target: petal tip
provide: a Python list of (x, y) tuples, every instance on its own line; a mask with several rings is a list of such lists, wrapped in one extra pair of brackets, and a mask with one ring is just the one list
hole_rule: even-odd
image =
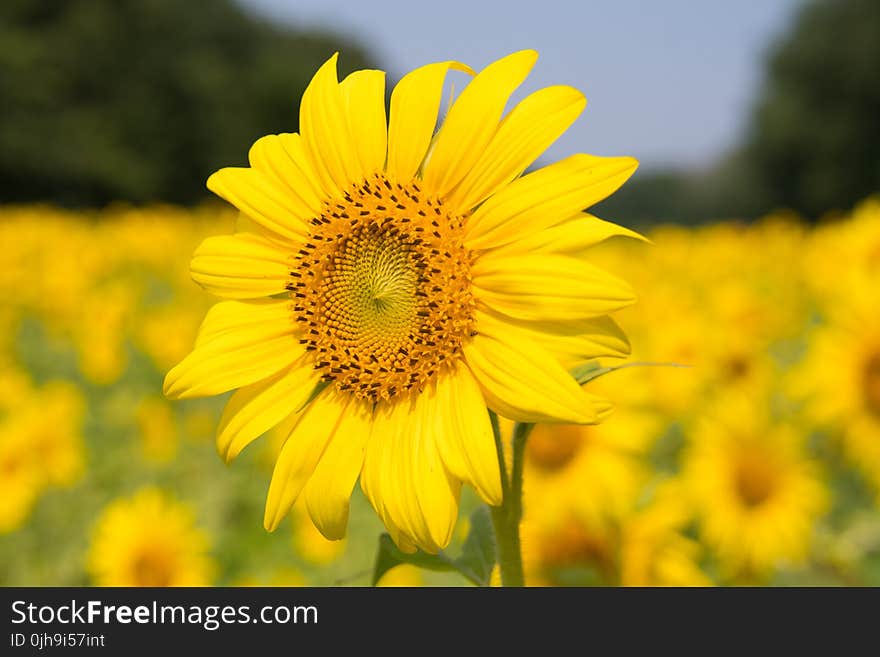
[(278, 513), (276, 509), (267, 503), (264, 515), (263, 524), (265, 531), (272, 533), (276, 530), (279, 525), (283, 515)]
[(174, 386), (178, 381), (175, 373), (177, 366), (171, 369), (166, 375), (163, 382), (163, 395), (170, 400), (175, 400), (180, 399), (181, 391)]

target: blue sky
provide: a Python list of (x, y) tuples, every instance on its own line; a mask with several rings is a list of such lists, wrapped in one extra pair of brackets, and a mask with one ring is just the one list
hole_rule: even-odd
[(414, 67), (436, 60), (457, 59), (478, 68), (506, 53), (525, 48), (538, 49), (541, 59), (517, 96), (549, 84), (571, 84), (585, 93), (589, 105), (579, 121), (546, 155), (550, 160), (578, 151), (606, 155), (627, 154), (638, 157), (646, 168), (663, 165), (698, 166), (708, 164), (738, 141), (761, 83), (761, 61), (770, 42), (784, 31), (803, 0), (567, 0), (480, 2), (476, 0), (447, 0), (443, 2), (396, 2), (389, 0), (239, 0), (247, 6), (272, 19), (304, 27), (320, 27), (353, 36), (371, 50), (394, 80)]

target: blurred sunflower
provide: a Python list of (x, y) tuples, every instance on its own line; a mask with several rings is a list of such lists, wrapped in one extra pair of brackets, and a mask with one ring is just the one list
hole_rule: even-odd
[(415, 587), (422, 586), (424, 582), (422, 571), (418, 567), (407, 564), (401, 564), (391, 569), (385, 573), (377, 583), (378, 587)]
[(808, 556), (816, 520), (827, 508), (828, 492), (823, 485), (817, 463), (809, 459), (804, 452), (803, 440), (792, 426), (772, 423), (764, 409), (743, 395), (729, 395), (721, 399), (698, 421), (683, 459), (683, 475), (698, 516), (701, 537), (716, 552), (725, 575), (734, 579), (763, 578), (779, 566), (801, 562)]
[(14, 423), (4, 422), (0, 426), (0, 534), (16, 530), (24, 523), (44, 486), (45, 478), (30, 448), (29, 436), (18, 430)]
[[(528, 514), (523, 525), (523, 556), (529, 585), (676, 586), (704, 586), (712, 583), (699, 564), (703, 551), (696, 541), (685, 536), (683, 532), (691, 520), (690, 510), (685, 502), (678, 483), (667, 482), (645, 500), (633, 504), (616, 518), (601, 519), (577, 514), (571, 508), (567, 515), (544, 513), (545, 507), (538, 508), (536, 513)], [(565, 505), (563, 499), (556, 504)]]
[(178, 450), (178, 431), (174, 413), (168, 402), (164, 398), (151, 396), (143, 399), (139, 402), (134, 410), (141, 438), (141, 448), (143, 456), (148, 460), (158, 463), (164, 463), (170, 461), (176, 454)]
[(807, 244), (806, 254), (801, 261), (805, 279), (821, 301), (831, 307), (840, 306), (841, 290), (855, 291), (857, 297), (875, 289), (880, 282), (880, 195), (867, 199), (858, 205), (845, 221), (829, 222), (816, 228)]
[(224, 299), (208, 312), (192, 353), (166, 375), (165, 394), (174, 398), (213, 395), (236, 389), (219, 424), (218, 449), (228, 461), (269, 428), (296, 416), (278, 457), (268, 494), (264, 525), (273, 531), (301, 493), (314, 523), (328, 539), (345, 536), (351, 490), (359, 475), (365, 493), (400, 549), (435, 552), (449, 543), (456, 521), (461, 483), (469, 483), (489, 505), (501, 503), (501, 482), (487, 406), (505, 417), (528, 422), (599, 423), (611, 405), (581, 389), (562, 364), (628, 353), (627, 340), (608, 314), (633, 302), (631, 287), (582, 259), (585, 249), (611, 236), (634, 233), (581, 212), (616, 190), (637, 168), (633, 158), (577, 155), (522, 176), (523, 171), (582, 113), (586, 100), (577, 90), (559, 85), (532, 93), (501, 118), (511, 93), (522, 83), (538, 57), (534, 51), (520, 51), (490, 64), (465, 87), (434, 135), (445, 77), (450, 70), (474, 73), (460, 62), (433, 63), (405, 75), (391, 94), (390, 118), (386, 125), (384, 72), (365, 69), (338, 83), (335, 54), (319, 69), (301, 99), (300, 134), (271, 135), (258, 140), (249, 152), (250, 168), (225, 168), (210, 176), (207, 186), (242, 211), (241, 233), (206, 239), (191, 262), (194, 280)]
[(699, 543), (683, 533), (691, 518), (690, 510), (684, 502), (679, 483), (673, 480), (660, 487), (651, 503), (629, 516), (623, 524), (620, 551), (620, 584), (624, 586), (709, 586), (713, 581), (701, 570), (699, 563), (704, 551)]
[(211, 584), (214, 565), (208, 554), (208, 536), (195, 526), (194, 516), (188, 507), (172, 499), (158, 489), (150, 487), (141, 490), (130, 498), (117, 499), (107, 506), (97, 522), (89, 552), (87, 567), (95, 584), (99, 586), (206, 586)]
[(618, 560), (619, 528), (613, 523), (580, 517), (568, 510), (564, 513), (543, 514), (543, 508), (531, 513), (528, 505), (521, 528), (522, 534), (522, 552), (526, 583), (530, 586), (578, 586), (613, 585), (619, 582)]
[(880, 505), (880, 304), (876, 302), (877, 288), (864, 285), (849, 288), (850, 299), (847, 305), (829, 310), (827, 323), (817, 330), (803, 364), (797, 371), (793, 385), (797, 394), (810, 400), (805, 411), (812, 419), (840, 436), (847, 459), (870, 482)]
[(80, 391), (72, 385), (61, 381), (52, 381), (40, 388), (32, 388), (26, 378), (13, 369), (1, 373), (9, 378), (0, 390), (6, 394), (0, 412), (0, 507), (0, 533), (17, 529), (27, 518), (35, 502), (47, 486), (70, 486), (83, 475), (85, 460), (83, 440), (80, 432), (85, 403)]
[(658, 434), (660, 429), (656, 416), (626, 409), (599, 426), (537, 424), (529, 436), (526, 446), (525, 481), (529, 503), (545, 514), (574, 512), (597, 523), (612, 518), (620, 518), (633, 507), (648, 476), (647, 465), (644, 458), (653, 438)]

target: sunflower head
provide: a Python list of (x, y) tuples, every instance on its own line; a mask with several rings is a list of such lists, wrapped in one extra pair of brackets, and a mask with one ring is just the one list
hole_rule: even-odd
[(780, 566), (805, 560), (811, 546), (815, 523), (827, 508), (828, 493), (823, 484), (818, 464), (808, 455), (802, 437), (788, 426), (777, 423), (759, 401), (737, 393), (720, 397), (697, 422), (685, 453), (683, 481), (691, 493), (702, 539), (713, 548), (722, 571), (734, 581), (767, 576)]
[(100, 586), (202, 586), (210, 584), (214, 565), (207, 554), (208, 544), (207, 536), (196, 527), (191, 510), (155, 488), (144, 488), (130, 498), (121, 498), (109, 504), (98, 520), (88, 558), (88, 569), (95, 583)]
[(552, 425), (540, 424), (535, 427), (529, 436), (526, 448), (527, 456), (530, 462), (541, 470), (549, 472), (557, 471), (563, 468), (573, 460), (589, 440), (589, 429), (583, 426), (575, 425)]
[(771, 500), (780, 483), (781, 474), (780, 469), (773, 461), (773, 454), (763, 454), (760, 450), (744, 449), (741, 454), (735, 456), (731, 465), (730, 477), (733, 490), (736, 498), (742, 506), (748, 509), (759, 507)]
[[(208, 238), (195, 252), (191, 269), (196, 282), (224, 299), (209, 311), (192, 352), (166, 375), (165, 394), (180, 398), (235, 391), (221, 419), (217, 442), (220, 453), (229, 460), (272, 426), (285, 428), (269, 491), (264, 524), (273, 530), (301, 495), (313, 521), (327, 539), (344, 537), (351, 489), (357, 480), (400, 549), (440, 550), (452, 537), (462, 483), (471, 484), (487, 504), (501, 503), (501, 480), (488, 409), (514, 421), (586, 424), (602, 421), (611, 405), (580, 388), (569, 369), (589, 359), (626, 356), (629, 342), (608, 314), (634, 302), (630, 285), (590, 264), (584, 257), (590, 247), (612, 236), (636, 234), (583, 212), (616, 190), (637, 168), (633, 158), (578, 155), (528, 173), (523, 173), (578, 116), (587, 104), (581, 92), (563, 85), (540, 89), (504, 112), (511, 96), (533, 67), (538, 53), (525, 49), (494, 62), (478, 73), (458, 62), (431, 63), (404, 76), (393, 90), (386, 118), (384, 72), (366, 70), (338, 80), (335, 54), (319, 69), (301, 99), (299, 134), (268, 135), (252, 145), (249, 168), (224, 168), (209, 177), (208, 187), (242, 211), (238, 233)], [(451, 70), (473, 76), (436, 130), (445, 78)]]

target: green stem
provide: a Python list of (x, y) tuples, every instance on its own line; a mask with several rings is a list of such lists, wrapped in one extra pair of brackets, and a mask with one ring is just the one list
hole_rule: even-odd
[(523, 463), (525, 443), (533, 425), (529, 424), (517, 424), (514, 431), (512, 447), (512, 470), (508, 480), (506, 461), (496, 414), (490, 412), (502, 482), (503, 500), (501, 506), (491, 508), (491, 512), (496, 544), (497, 558), (501, 573), (502, 585), (506, 587), (524, 587), (524, 578), (521, 551), (520, 532), (520, 524), (522, 517), (522, 497)]
[(526, 441), (535, 424), (527, 423), (516, 423), (514, 430), (512, 444), (512, 466), (511, 499), (515, 503), (514, 512), (517, 525), (522, 521), (522, 512), (523, 467), (525, 454)]

